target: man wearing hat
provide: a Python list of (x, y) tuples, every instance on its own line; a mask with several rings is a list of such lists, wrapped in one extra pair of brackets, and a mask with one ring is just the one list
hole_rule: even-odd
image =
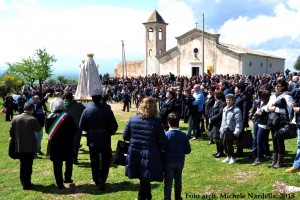
[(42, 129), (37, 119), (32, 116), (34, 112), (34, 104), (27, 102), (24, 105), (24, 112), (16, 117), (12, 119), (10, 130), (10, 136), (15, 138), (15, 152), (19, 152), (20, 158), (20, 180), (24, 190), (29, 190), (34, 186), (31, 182), (32, 168), (34, 157), (34, 155), (37, 150), (37, 141), (35, 136), (35, 132), (39, 132)]
[[(79, 128), (83, 131), (87, 132), (87, 144), (89, 148), (89, 152), (90, 156), (93, 180), (100, 190), (105, 190), (105, 183), (107, 179), (110, 165), (112, 157), (111, 140), (111, 136), (117, 131), (118, 125), (112, 110), (105, 106), (100, 103), (102, 98), (102, 90), (98, 89), (92, 91), (90, 95), (94, 104), (84, 110), (81, 116), (79, 124)], [(100, 165), (100, 155), (102, 160), (101, 163), (101, 168)]]

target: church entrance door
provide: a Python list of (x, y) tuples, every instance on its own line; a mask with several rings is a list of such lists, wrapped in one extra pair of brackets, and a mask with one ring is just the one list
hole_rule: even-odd
[(199, 67), (192, 67), (192, 76), (199, 76)]

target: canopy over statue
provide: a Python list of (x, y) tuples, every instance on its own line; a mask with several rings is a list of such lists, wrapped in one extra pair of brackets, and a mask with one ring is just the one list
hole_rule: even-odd
[(75, 95), (75, 99), (78, 100), (92, 100), (91, 96), (98, 95), (102, 95), (103, 91), (103, 89), (102, 85), (98, 71), (98, 69), (93, 59), (94, 54), (89, 54), (86, 56), (88, 56), (87, 60), (80, 66), (80, 75)]

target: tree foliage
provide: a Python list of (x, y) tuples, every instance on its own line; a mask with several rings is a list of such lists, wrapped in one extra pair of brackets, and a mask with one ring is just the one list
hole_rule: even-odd
[(53, 70), (51, 68), (53, 63), (57, 61), (54, 56), (47, 53), (45, 47), (42, 51), (42, 49), (37, 49), (34, 55), (34, 56), (26, 58), (21, 60), (21, 62), (11, 63), (7, 63), (9, 72), (18, 74), (19, 75), (23, 78), (24, 78), (25, 82), (30, 84), (32, 88), (33, 87), (33, 83), (37, 80), (40, 88), (41, 89), (43, 84), (47, 78), (50, 78), (53, 74), (52, 75)]
[(294, 65), (294, 69), (299, 70), (300, 70), (300, 57), (299, 55)]
[(57, 79), (58, 80), (60, 84), (66, 84), (67, 83), (67, 79), (63, 76), (58, 76)]
[(12, 74), (6, 73), (0, 79), (0, 95), (3, 99), (7, 93), (11, 93), (15, 91), (19, 91), (22, 86), (24, 85), (24, 81), (21, 78), (21, 77), (16, 74)]

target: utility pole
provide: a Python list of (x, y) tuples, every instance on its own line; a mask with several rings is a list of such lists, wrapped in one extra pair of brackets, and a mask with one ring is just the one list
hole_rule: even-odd
[(124, 77), (124, 67), (123, 54), (124, 42), (125, 41), (121, 40), (122, 46), (122, 65), (123, 79)]
[(204, 65), (205, 67), (204, 62), (204, 12), (203, 14), (203, 20), (202, 35), (202, 79), (204, 75)]
[(122, 44), (122, 62), (123, 76), (125, 79), (125, 72), (126, 74), (126, 78), (127, 76), (127, 71), (126, 62), (125, 51), (124, 42), (125, 41), (121, 40)]

